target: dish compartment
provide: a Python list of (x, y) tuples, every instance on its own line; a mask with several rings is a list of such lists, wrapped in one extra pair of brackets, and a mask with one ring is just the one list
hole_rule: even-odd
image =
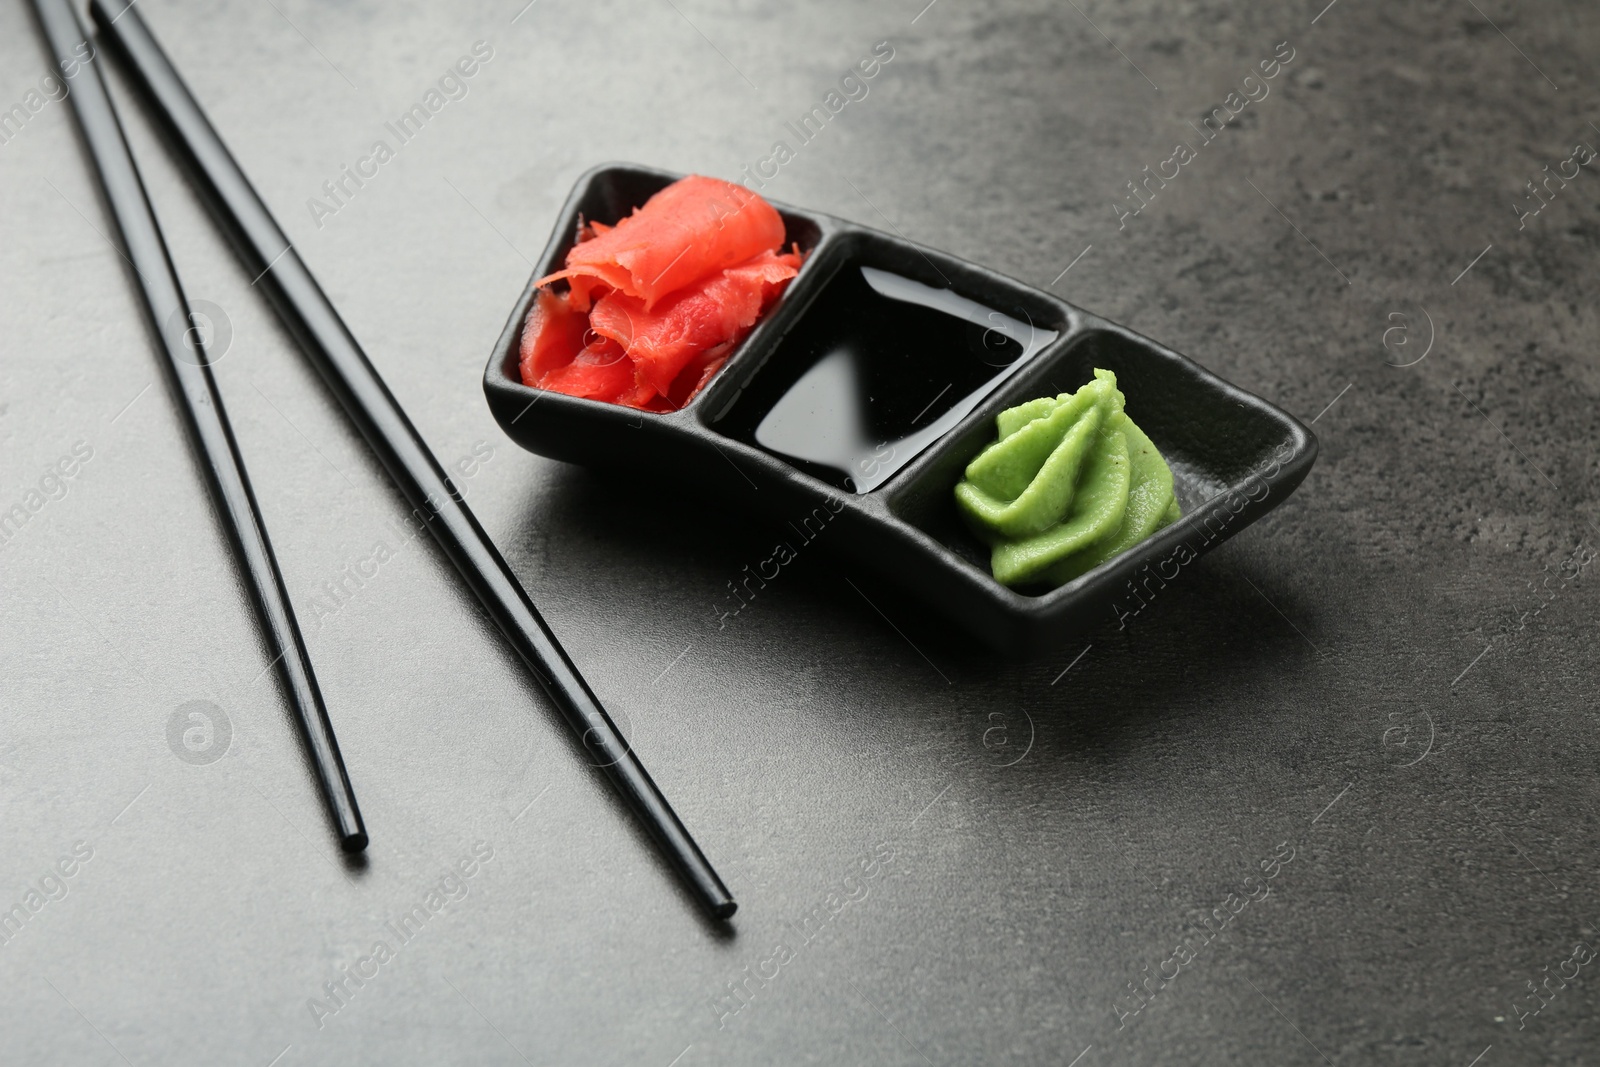
[[(1175, 492), (1185, 517), (1152, 537), (1172, 541), (1172, 532), (1190, 522), (1215, 522), (1217, 509), (1226, 507), (1228, 489), (1248, 483), (1259, 496), (1261, 478), (1274, 474), (1305, 447), (1299, 435), (1261, 401), (1227, 385), (1177, 353), (1115, 325), (1095, 320), (1048, 352), (1035, 367), (1002, 386), (964, 424), (904, 473), (889, 498), (891, 511), (985, 574), (989, 572), (989, 550), (966, 525), (954, 502), (953, 491), (969, 462), (998, 437), (994, 417), (1002, 410), (1035, 398), (1076, 390), (1091, 380), (1096, 367), (1113, 371), (1127, 399), (1127, 413), (1154, 442), (1173, 471)], [(1070, 585), (1024, 595), (1050, 597)]]
[[(775, 205), (786, 226), (785, 244), (796, 243), (809, 257), (797, 276), (703, 390), (676, 412), (656, 413), (535, 388), (522, 383), (519, 366), (521, 333), (536, 292), (534, 282), (560, 268), (576, 239), (581, 220), (614, 224), (682, 175), (634, 165), (610, 164), (595, 167), (580, 177), (561, 210), (545, 248), (500, 335), (484, 379), (485, 394), (496, 419), (520, 445), (539, 454), (573, 463), (611, 465), (636, 463), (641, 440), (673, 449), (673, 425), (695, 421), (714, 384), (737, 370), (750, 354), (764, 352), (775, 329), (780, 330), (791, 294), (807, 292), (818, 254), (829, 241), (831, 220)], [(559, 291), (566, 282), (554, 283)]]
[(758, 450), (835, 489), (860, 495), (881, 489), (918, 456), (958, 428), (989, 395), (1029, 368), (1073, 323), (1073, 312), (1061, 302), (954, 258), (865, 230), (839, 230), (818, 253), (809, 286), (792, 294), (764, 344), (711, 389), (703, 410), (713, 431)]

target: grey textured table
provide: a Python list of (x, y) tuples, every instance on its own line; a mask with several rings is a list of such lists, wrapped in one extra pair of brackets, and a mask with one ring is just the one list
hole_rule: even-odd
[[(96, 192), (28, 12), (1, 6), (0, 145), (0, 670), (6, 706), (0, 744), (0, 1062), (98, 1064), (601, 1063), (1510, 1064), (1586, 1062), (1600, 1043), (1594, 766), (1597, 318), (1592, 299), (1600, 233), (1593, 169), (1597, 13), (1576, 3), (1269, 4), (1245, 13), (1214, 3), (767, 5), (736, 3), (337, 5), (147, 1), (145, 15), (369, 352), (609, 706), (743, 905), (726, 932), (702, 921), (432, 545), (403, 534), (404, 505), (257, 295), (125, 93), (124, 118), (191, 297), (208, 302), (228, 350), (217, 367), (373, 836), (364, 868), (338, 859)], [(480, 396), (481, 366), (575, 175), (609, 158), (735, 177), (792, 142), (766, 192), (966, 255), (1131, 325), (1315, 423), (1322, 458), (1294, 498), (1165, 588), (1125, 629), (1113, 622), (1043, 662), (1000, 665), (923, 626), (907, 602), (866, 603), (824, 551), (803, 554), (739, 614), (721, 620), (728, 583), (782, 536), (737, 500), (709, 509), (666, 486), (595, 475), (520, 453), (497, 431)], [(787, 130), (882, 40), (894, 56), (808, 145)], [(492, 54), (403, 146), (386, 130), (481, 40)], [(385, 138), (396, 151), (335, 200), (323, 189)]]

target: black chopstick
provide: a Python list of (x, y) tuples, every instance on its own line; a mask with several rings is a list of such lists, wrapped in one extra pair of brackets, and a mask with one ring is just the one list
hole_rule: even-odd
[(586, 747), (591, 749), (611, 781), (657, 841), (699, 901), (714, 918), (726, 919), (737, 909), (731, 895), (633, 752), (411, 423), (227, 149), (131, 3), (92, 1), (91, 14), (132, 72), (132, 80), (173, 143), (219, 224), (227, 231), (248, 270), (266, 290), (278, 312), (399, 487), (419, 513), (446, 554)]
[(140, 288), (145, 306), (180, 397), (187, 425), (204, 462), (208, 484), (238, 560), (248, 577), (254, 603), (285, 693), (298, 718), (341, 848), (348, 853), (365, 849), (368, 838), (310, 661), (201, 338), (109, 96), (86, 46), (87, 33), (70, 0), (34, 0), (39, 23), (63, 74), (70, 78), (73, 109)]

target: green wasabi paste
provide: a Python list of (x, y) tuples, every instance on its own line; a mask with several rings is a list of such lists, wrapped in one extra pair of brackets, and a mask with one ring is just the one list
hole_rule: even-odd
[(956, 502), (972, 529), (992, 547), (991, 569), (996, 580), (1007, 586), (1061, 585), (1104, 563), (1180, 517), (1171, 471), (1152, 441), (1124, 414), (1124, 398), (1111, 371), (1095, 369), (1093, 380), (1075, 392), (1036, 399), (1001, 412), (996, 419), (999, 437), (967, 466), (964, 480), (955, 487)]

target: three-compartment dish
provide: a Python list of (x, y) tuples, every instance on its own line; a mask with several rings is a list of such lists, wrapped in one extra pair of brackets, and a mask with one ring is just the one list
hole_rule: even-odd
[[(757, 508), (799, 529), (827, 527), (823, 542), (839, 557), (889, 580), (955, 626), (1004, 654), (1024, 656), (1048, 651), (1109, 619), (1129, 619), (1189, 563), (1281, 502), (1304, 478), (1316, 457), (1316, 439), (1296, 418), (1152, 340), (986, 268), (844, 220), (779, 204), (784, 249), (797, 248), (804, 260), (783, 291), (677, 411), (646, 410), (525, 385), (520, 367), (524, 329), (547, 276), (564, 266), (585, 224), (611, 227), (683, 176), (633, 165), (604, 165), (580, 177), (486, 367), (484, 387), (492, 413), (511, 438), (534, 453), (568, 462), (648, 473), (734, 508)], [(994, 579), (987, 546), (958, 510), (954, 491), (973, 459), (995, 440), (997, 414), (1037, 398), (1072, 393), (1094, 380), (1096, 369), (1110, 370), (1127, 398), (1127, 410), (1168, 463), (1180, 518), (1056, 588), (1014, 590)]]

